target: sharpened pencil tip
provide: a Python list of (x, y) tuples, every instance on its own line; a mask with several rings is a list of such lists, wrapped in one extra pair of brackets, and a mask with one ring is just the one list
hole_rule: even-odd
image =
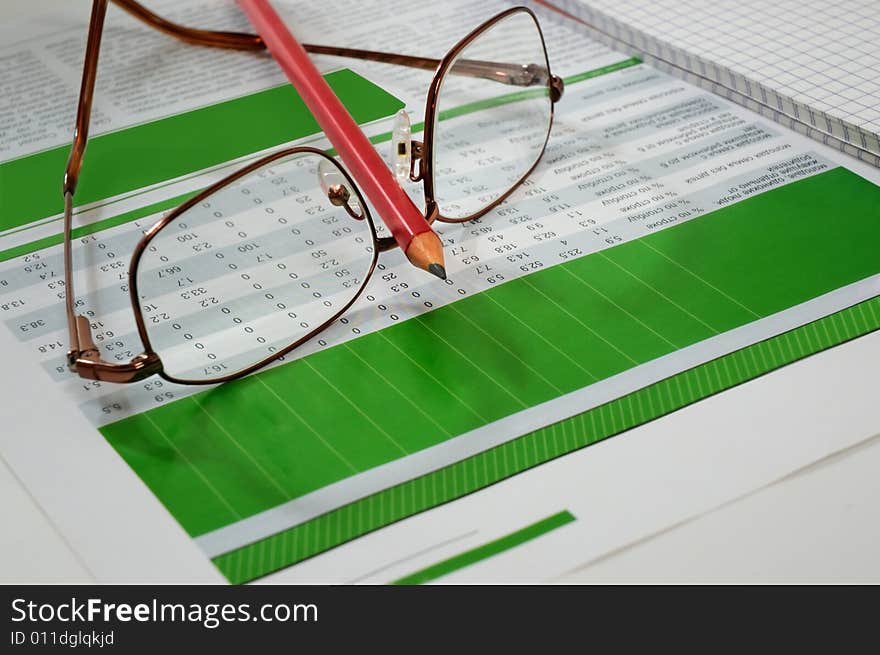
[(439, 278), (443, 280), (447, 278), (445, 269), (442, 265), (435, 263), (431, 263), (428, 267), (428, 271)]

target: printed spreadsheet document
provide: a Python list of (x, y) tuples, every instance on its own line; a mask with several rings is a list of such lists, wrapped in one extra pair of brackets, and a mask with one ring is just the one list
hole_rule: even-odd
[[(8, 376), (3, 385), (51, 403), (59, 431), (29, 430), (31, 418), (4, 404), (3, 457), (101, 579), (135, 574), (145, 552), (105, 553), (107, 525), (95, 526), (135, 506), (164, 527), (157, 532), (213, 563), (227, 579), (238, 583), (262, 577), (357, 536), (638, 424), (862, 331), (877, 329), (880, 264), (876, 260), (878, 188), (825, 149), (738, 107), (590, 41), (557, 21), (543, 21), (552, 66), (567, 84), (543, 162), (524, 187), (489, 215), (474, 223), (437, 228), (446, 248), (449, 278), (445, 284), (410, 268), (400, 254), (389, 256), (347, 318), (262, 374), (208, 391), (152, 378), (128, 387), (84, 381), (67, 372), (60, 219), (40, 198), (11, 201), (16, 189), (2, 187), (4, 172), (67, 146), (75, 103), (85, 24), (71, 12), (69, 28), (16, 43), (0, 52), (0, 83), (18, 103), (6, 108), (0, 139), (0, 193), (6, 197), (0, 235), (0, 336), (24, 384)], [(99, 76), (93, 135), (120, 139), (147, 124), (195, 112), (233, 98), (260, 96), (284, 84), (272, 61), (260, 56), (200, 50), (149, 32), (117, 12), (110, 12)], [(125, 287), (128, 257), (138, 239), (174, 199), (205, 186), (262, 153), (256, 150), (232, 161), (96, 198), (78, 209), (74, 267), (79, 302), (102, 321), (93, 327), (100, 346), (125, 358), (141, 351)], [(385, 151), (396, 99), (419, 122), (430, 73), (319, 56), (327, 73), (345, 67), (377, 87), (375, 113), (363, 126)], [(439, 56), (470, 28), (507, 5), (461, 3), (459, 9), (406, 7), (395, 20), (427, 28), (410, 39), (415, 54)], [(333, 14), (355, 15), (360, 3), (340, 2), (337, 11), (308, 12), (298, 4), (278, 3), (303, 41), (375, 48), (375, 34), (394, 27), (371, 15), (335, 28)], [(168, 15), (220, 29), (247, 29), (237, 9), (195, 2), (155, 4)], [(425, 405), (410, 402), (408, 422), (382, 416), (388, 397), (407, 399), (415, 389)], [(488, 133), (474, 140), (474, 161), (461, 163), (462, 175), (503, 136)], [(429, 371), (406, 355), (411, 347), (437, 349)], [(837, 241), (825, 238), (831, 206), (842, 207)], [(805, 209), (797, 226), (774, 219), (785, 206)], [(327, 147), (320, 135), (301, 135), (295, 142)], [(833, 262), (816, 275), (817, 248)], [(269, 250), (269, 237), (251, 232), (248, 240)], [(60, 186), (60, 171), (46, 168), (50, 187)], [(209, 290), (221, 302), (235, 300), (218, 287)], [(160, 53), (146, 69), (139, 64), (153, 51)], [(780, 452), (779, 470), (791, 464)], [(791, 332), (809, 323), (813, 332)]]

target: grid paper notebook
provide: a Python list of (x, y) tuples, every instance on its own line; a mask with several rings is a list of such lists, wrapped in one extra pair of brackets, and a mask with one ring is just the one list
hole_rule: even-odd
[(811, 128), (800, 130), (827, 142), (827, 134), (850, 146), (840, 148), (880, 166), (880, 0), (777, 0), (771, 3), (764, 0), (716, 0), (553, 0), (549, 3), (599, 28), (606, 34), (652, 56), (720, 84)]

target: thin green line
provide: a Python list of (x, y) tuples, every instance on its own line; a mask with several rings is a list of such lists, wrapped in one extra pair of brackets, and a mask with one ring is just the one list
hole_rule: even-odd
[[(488, 100), (479, 101), (441, 112), (439, 116), (440, 120), (456, 117), (484, 109), (519, 100), (525, 97), (530, 97), (547, 91), (543, 89), (516, 92)], [(565, 85), (571, 85), (643, 63), (639, 58), (630, 58), (620, 62), (588, 71), (575, 75), (563, 78)], [(368, 138), (375, 145), (389, 141), (392, 136), (392, 132), (386, 132)], [(419, 122), (411, 125), (411, 133), (418, 133), (424, 130), (424, 122)], [(335, 156), (335, 150), (331, 149), (328, 153)]]
[(442, 121), (457, 117), (500, 106), (510, 104), (524, 100), (538, 97), (547, 96), (549, 91), (549, 87), (543, 86), (536, 89), (530, 89), (518, 91), (503, 95), (477, 101), (439, 112), (438, 119)]
[[(477, 101), (439, 112), (438, 117), (441, 121), (469, 114), (478, 111), (542, 96), (547, 95), (549, 88), (545, 86), (537, 89), (526, 89), (499, 96)], [(568, 77), (563, 79), (565, 84), (573, 84), (597, 77), (640, 64), (640, 60), (636, 58), (631, 58), (620, 62)]]
[[(198, 192), (197, 190), (173, 198), (167, 199), (100, 221), (74, 229), (71, 238), (75, 239), (118, 226), (158, 212), (178, 206)], [(63, 243), (63, 234), (56, 234), (0, 252), (0, 263), (19, 256)]]
[(637, 58), (630, 58), (625, 60), (603, 67), (564, 78), (565, 84), (574, 84), (585, 80), (597, 77), (637, 65), (643, 62)]
[(461, 569), (534, 539), (560, 527), (576, 520), (568, 510), (560, 512), (505, 536), (410, 574), (395, 581), (395, 585), (408, 585), (423, 584)]

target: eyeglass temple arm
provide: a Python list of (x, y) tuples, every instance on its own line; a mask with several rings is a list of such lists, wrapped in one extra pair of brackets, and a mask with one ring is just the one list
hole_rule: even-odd
[(88, 317), (76, 314), (72, 264), (72, 223), (73, 201), (87, 141), (100, 43), (108, 0), (94, 0), (91, 15), (72, 146), (65, 171), (63, 183), (64, 209), (64, 251), (65, 305), (68, 323), (70, 348), (67, 355), (69, 368), (84, 378), (114, 382), (132, 382), (148, 377), (162, 369), (157, 354), (145, 353), (137, 356), (130, 363), (120, 364), (103, 361), (91, 335), (91, 326)]
[[(524, 87), (551, 84), (554, 102), (562, 96), (563, 81), (555, 75), (550, 75), (546, 67), (538, 64), (517, 64), (487, 61), (460, 59), (455, 62), (449, 70), (453, 74), (490, 80), (504, 84)], [(304, 49), (309, 53), (353, 58), (433, 71), (440, 65), (441, 60), (436, 59), (367, 50), (316, 45), (304, 44)]]
[[(134, 0), (111, 0), (121, 8), (148, 25), (171, 36), (192, 44), (230, 49), (255, 51), (264, 50), (266, 46), (258, 35), (244, 33), (202, 30), (183, 26), (170, 21), (154, 13)], [(525, 65), (469, 60), (460, 60), (452, 67), (453, 73), (520, 86), (529, 86), (548, 83), (548, 72), (545, 67), (534, 64)], [(441, 64), (439, 59), (412, 56), (367, 50), (307, 44), (302, 46), (309, 53), (359, 59), (434, 71)], [(562, 94), (562, 81), (556, 76), (551, 76), (552, 98), (555, 102)]]
[(88, 328), (88, 323), (82, 325), (81, 317), (76, 317), (72, 267), (72, 218), (73, 198), (76, 188), (87, 141), (100, 42), (107, 5), (107, 0), (95, 0), (92, 7), (75, 124), (73, 140), (63, 179), (64, 215), (64, 248), (65, 304), (68, 322), (70, 348), (68, 354), (68, 364), (71, 369), (75, 369), (77, 360), (81, 355), (97, 353), (89, 333), (83, 329), (83, 339), (80, 338), (81, 327)]

